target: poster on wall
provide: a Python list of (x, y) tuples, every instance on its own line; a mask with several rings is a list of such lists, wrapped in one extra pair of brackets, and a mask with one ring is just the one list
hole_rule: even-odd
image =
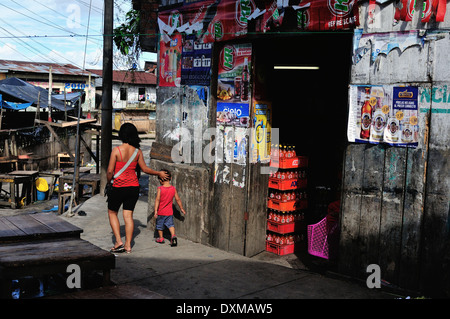
[(160, 41), (160, 52), (159, 57), (160, 61), (159, 86), (168, 87), (179, 87), (181, 83), (181, 67), (182, 45), (182, 38), (181, 34), (174, 34), (168, 42)]
[(418, 143), (418, 87), (401, 87), (389, 85), (351, 85), (349, 92), (349, 100), (350, 108), (349, 113), (347, 134), (349, 142), (366, 143), (378, 144), (379, 143), (386, 143), (393, 146), (410, 147), (417, 147)]
[(236, 44), (234, 45), (226, 45), (222, 50), (219, 57), (218, 75), (217, 96), (218, 101), (222, 101), (230, 103), (244, 103), (248, 104), (251, 99), (250, 93), (250, 79), (251, 59), (252, 49), (251, 44)]
[(210, 86), (210, 80), (212, 47), (212, 43), (200, 43), (195, 35), (185, 36), (182, 49), (181, 74), (181, 85), (198, 86)]
[(268, 163), (270, 160), (271, 132), (271, 102), (256, 101), (253, 103), (252, 114), (252, 126), (253, 130), (251, 136), (251, 157), (250, 159), (251, 163), (255, 163), (259, 162), (264, 163)]
[(217, 125), (223, 125), (241, 127), (249, 127), (249, 103), (237, 103), (217, 102), (217, 114), (216, 121)]
[(251, 95), (250, 88), (250, 66), (252, 50), (251, 44), (237, 44), (233, 45), (226, 45), (220, 53), (218, 71), (217, 100), (217, 124), (222, 125), (232, 125), (240, 127), (249, 127), (249, 121)]

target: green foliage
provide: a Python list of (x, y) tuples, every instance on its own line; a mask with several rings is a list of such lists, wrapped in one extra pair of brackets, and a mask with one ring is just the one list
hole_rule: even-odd
[(119, 51), (124, 55), (134, 54), (138, 54), (140, 47), (139, 43), (140, 23), (140, 12), (136, 10), (131, 9), (128, 13), (127, 11), (125, 18), (126, 22), (115, 28), (113, 32), (113, 36), (114, 42)]

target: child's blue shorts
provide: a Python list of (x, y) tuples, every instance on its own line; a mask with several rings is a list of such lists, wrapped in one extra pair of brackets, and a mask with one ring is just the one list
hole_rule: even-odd
[(156, 220), (156, 229), (159, 230), (164, 230), (164, 226), (168, 227), (166, 228), (174, 227), (173, 216), (174, 215), (171, 215), (167, 216), (158, 216)]

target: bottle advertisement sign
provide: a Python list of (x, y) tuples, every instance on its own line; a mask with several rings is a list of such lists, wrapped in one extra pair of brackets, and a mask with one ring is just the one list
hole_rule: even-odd
[(233, 125), (243, 127), (249, 127), (249, 107), (251, 99), (250, 80), (251, 59), (252, 49), (251, 44), (237, 44), (233, 45), (226, 45), (220, 53), (218, 75), (217, 98), (217, 124), (228, 125)]
[(418, 87), (398, 87), (390, 85), (351, 85), (349, 92), (349, 100), (350, 108), (349, 112), (347, 136), (349, 142), (368, 143), (377, 144), (382, 143), (386, 143), (393, 146), (410, 147), (417, 148), (419, 135), (418, 111)]

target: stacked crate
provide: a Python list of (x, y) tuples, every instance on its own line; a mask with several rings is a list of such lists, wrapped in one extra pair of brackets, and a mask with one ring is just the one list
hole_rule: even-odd
[(266, 245), (266, 250), (281, 255), (292, 254), (305, 244), (306, 234), (305, 214), (308, 204), (306, 192), (307, 182), (306, 170), (308, 165), (308, 158), (303, 156), (295, 156), (290, 158), (280, 158), (276, 157), (271, 159), (271, 167), (276, 168), (271, 175), (269, 179), (269, 186)]

